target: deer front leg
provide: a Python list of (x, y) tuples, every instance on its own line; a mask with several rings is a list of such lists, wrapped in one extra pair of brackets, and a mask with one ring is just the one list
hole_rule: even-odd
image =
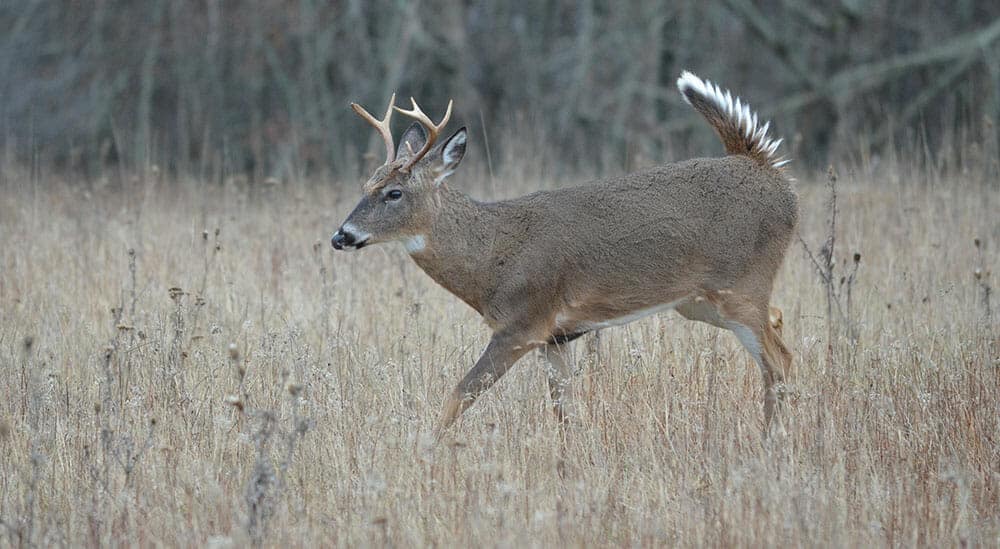
[(441, 434), (484, 392), (506, 373), (515, 362), (537, 344), (531, 344), (528, 338), (519, 333), (495, 332), (487, 347), (475, 365), (464, 377), (446, 401), (435, 432), (435, 440), (440, 439)]

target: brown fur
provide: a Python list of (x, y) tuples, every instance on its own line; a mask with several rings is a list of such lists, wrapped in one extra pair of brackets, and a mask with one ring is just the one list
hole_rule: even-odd
[[(570, 312), (576, 322), (595, 322), (623, 316), (636, 310), (705, 292), (730, 288), (736, 280), (756, 276), (770, 280), (779, 266), (796, 221), (796, 198), (789, 183), (775, 170), (757, 165), (744, 157), (690, 160), (579, 187), (535, 193), (508, 201), (483, 204), (447, 187), (438, 190), (440, 207), (425, 235), (427, 247), (412, 257), (433, 279), (478, 310), (493, 329), (523, 320), (528, 311), (510, 304), (524, 300), (547, 310)], [(563, 331), (571, 333), (576, 323), (564, 324)], [(547, 325), (545, 335), (551, 335), (556, 327)]]

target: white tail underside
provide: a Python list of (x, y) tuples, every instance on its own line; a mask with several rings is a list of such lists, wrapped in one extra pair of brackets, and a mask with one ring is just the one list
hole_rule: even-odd
[(738, 96), (734, 98), (729, 90), (724, 90), (711, 82), (700, 78), (696, 75), (688, 71), (684, 71), (677, 81), (677, 86), (686, 102), (690, 104), (686, 91), (690, 90), (714, 104), (727, 118), (733, 122), (755, 149), (761, 151), (767, 158), (772, 166), (779, 167), (786, 165), (790, 160), (777, 157), (776, 152), (783, 140), (779, 138), (773, 140), (766, 135), (771, 122), (759, 123), (757, 114), (751, 110), (749, 104), (742, 102)]

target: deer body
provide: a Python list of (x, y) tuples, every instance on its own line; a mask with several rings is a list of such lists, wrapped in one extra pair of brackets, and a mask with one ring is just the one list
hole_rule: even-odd
[(523, 320), (524, 309), (509, 306), (521, 298), (552, 311), (546, 327), (554, 336), (586, 332), (641, 311), (714, 291), (725, 290), (744, 277), (762, 276), (769, 279), (780, 264), (795, 222), (795, 196), (786, 180), (746, 158), (734, 156), (718, 159), (696, 159), (573, 188), (541, 192), (501, 202), (481, 203), (447, 187), (439, 191), (442, 206), (438, 217), (423, 237), (424, 248), (410, 253), (414, 260), (434, 280), (478, 311), (492, 329)]
[[(750, 111), (719, 90), (686, 73), (679, 84), (687, 100), (707, 117), (723, 138), (729, 157), (695, 159), (594, 182), (584, 186), (534, 193), (506, 201), (480, 203), (443, 183), (465, 152), (464, 128), (435, 151), (430, 146), (438, 130), (426, 117), (407, 131), (397, 153), (366, 183), (366, 196), (334, 237), (334, 247), (361, 247), (377, 240), (402, 240), (413, 259), (431, 278), (479, 312), (494, 333), (486, 350), (446, 402), (438, 427), (443, 430), (526, 352), (541, 347), (550, 364), (549, 382), (556, 415), (563, 420), (571, 376), (564, 345), (585, 333), (673, 308), (688, 318), (731, 330), (759, 364), (765, 379), (765, 425), (771, 423), (777, 398), (776, 386), (791, 366), (791, 357), (768, 320), (770, 292), (797, 220), (797, 196), (772, 155), (777, 145), (766, 138)], [(419, 148), (430, 157), (414, 159), (413, 150)]]

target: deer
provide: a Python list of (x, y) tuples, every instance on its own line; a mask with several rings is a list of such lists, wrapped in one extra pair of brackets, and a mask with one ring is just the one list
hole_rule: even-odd
[[(401, 242), (414, 262), (437, 283), (478, 312), (492, 332), (487, 347), (445, 401), (434, 431), (435, 441), (524, 355), (538, 349), (545, 360), (551, 406), (560, 426), (568, 422), (574, 373), (568, 352), (571, 342), (592, 331), (625, 324), (666, 310), (732, 332), (758, 366), (763, 378), (764, 438), (773, 424), (785, 380), (791, 375), (792, 356), (780, 336), (781, 312), (770, 305), (772, 288), (798, 220), (798, 198), (784, 166), (790, 161), (776, 154), (782, 140), (768, 137), (769, 121), (762, 124), (746, 102), (685, 70), (676, 82), (684, 101), (703, 116), (721, 139), (726, 155), (666, 164), (573, 187), (536, 192), (509, 200), (482, 203), (448, 184), (466, 153), (468, 134), (464, 126), (438, 144), (452, 113), (452, 100), (437, 124), (411, 99), (411, 109), (396, 107), (394, 93), (381, 120), (354, 102), (350, 107), (381, 135), (388, 156), (362, 186), (362, 198), (331, 239), (335, 250), (358, 250), (377, 243)], [(395, 147), (389, 123), (394, 111), (414, 120)]]

